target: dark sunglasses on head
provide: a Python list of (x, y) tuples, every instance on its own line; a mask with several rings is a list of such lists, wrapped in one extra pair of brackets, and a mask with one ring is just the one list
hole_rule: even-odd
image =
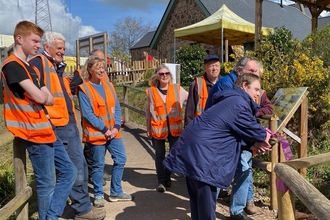
[(170, 72), (160, 72), (158, 74), (161, 76), (167, 75), (166, 76), (170, 74)]

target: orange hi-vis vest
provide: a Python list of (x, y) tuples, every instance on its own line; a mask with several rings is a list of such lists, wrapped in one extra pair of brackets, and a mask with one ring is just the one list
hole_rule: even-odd
[(208, 96), (208, 91), (206, 81), (204, 77), (205, 76), (201, 76), (196, 78), (196, 83), (198, 95), (199, 98), (197, 103), (196, 105), (194, 117), (195, 115), (195, 117), (203, 113), (205, 108), (206, 103)]
[[(54, 105), (50, 106), (46, 106), (51, 121), (54, 126), (64, 126), (68, 124), (69, 120), (69, 114), (67, 109), (66, 102), (60, 82), (54, 66), (44, 55), (38, 54), (40, 55), (38, 55), (34, 57), (39, 57), (42, 61), (44, 76), (44, 82), (46, 86), (53, 96), (54, 98)], [(71, 94), (70, 87), (69, 83), (65, 83), (66, 79), (63, 79), (66, 90), (69, 94)], [(72, 106), (74, 106), (74, 103), (72, 103)], [(74, 108), (72, 112), (75, 112)]]
[(183, 128), (182, 119), (182, 109), (180, 103), (180, 85), (176, 84), (168, 85), (168, 88), (166, 98), (166, 103), (164, 103), (156, 87), (153, 86), (147, 89), (146, 88), (146, 93), (149, 98), (150, 102), (151, 124), (151, 133), (152, 137), (156, 139), (163, 140), (167, 138), (169, 130), (172, 137), (178, 137), (181, 133)]
[[(103, 99), (103, 98), (91, 84), (88, 80), (79, 86), (82, 91), (89, 98), (92, 108), (94, 114), (98, 117), (103, 120), (104, 124), (110, 129), (114, 128), (115, 122), (115, 113), (116, 97), (116, 93), (113, 84), (110, 82), (102, 82), (103, 87), (105, 92), (106, 100)], [(82, 117), (83, 139), (82, 137), (84, 143), (90, 143), (96, 145), (101, 145), (106, 144), (107, 140), (104, 134), (99, 130), (91, 125), (88, 120)], [(115, 138), (122, 138), (120, 131), (119, 130)]]
[[(47, 117), (42, 106), (31, 100), (26, 97), (22, 99), (17, 98), (11, 91), (7, 83), (4, 73), (2, 72), (3, 81), (4, 87), (4, 115), (5, 125), (8, 130), (16, 137), (36, 143), (52, 143), (56, 141), (56, 137), (52, 128), (52, 126)], [(26, 72), (28, 76), (32, 82), (32, 78), (30, 75), (28, 70), (25, 66), (23, 62), (18, 58), (12, 54), (6, 58), (2, 66), (4, 66), (10, 62), (15, 62), (19, 63)], [(39, 73), (36, 68), (32, 67), (36, 72), (38, 75)]]
[(254, 101), (259, 105), (260, 105), (262, 95), (266, 92), (264, 90), (260, 89), (259, 92), (260, 93), (258, 98), (257, 96)]

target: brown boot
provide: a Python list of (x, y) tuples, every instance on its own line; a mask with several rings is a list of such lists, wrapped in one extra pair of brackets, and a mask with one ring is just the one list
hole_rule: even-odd
[(74, 220), (101, 220), (105, 218), (106, 217), (106, 213), (105, 213), (104, 209), (97, 208), (93, 207), (93, 209), (89, 212), (85, 214), (79, 216), (75, 216)]
[(247, 214), (252, 215), (257, 213), (258, 211), (256, 206), (255, 206), (253, 201), (249, 201), (251, 202), (247, 202), (246, 205), (245, 210)]

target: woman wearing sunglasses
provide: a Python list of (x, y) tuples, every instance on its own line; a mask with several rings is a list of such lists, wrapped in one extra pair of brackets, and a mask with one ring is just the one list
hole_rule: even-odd
[(146, 89), (147, 99), (146, 121), (147, 127), (147, 136), (152, 139), (152, 144), (155, 149), (155, 161), (158, 183), (157, 192), (165, 192), (167, 187), (171, 187), (171, 177), (170, 179), (171, 172), (164, 168), (162, 163), (165, 157), (165, 141), (168, 140), (170, 148), (172, 147), (180, 135), (183, 129), (182, 116), (182, 107), (183, 103), (187, 98), (188, 92), (179, 85), (173, 83), (172, 75), (167, 66), (162, 64), (154, 72), (149, 81), (150, 88)]

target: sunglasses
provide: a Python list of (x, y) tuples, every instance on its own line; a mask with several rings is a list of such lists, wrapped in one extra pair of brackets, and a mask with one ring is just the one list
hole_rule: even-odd
[(166, 75), (167, 76), (171, 73), (169, 72), (159, 72), (158, 75), (162, 76)]

